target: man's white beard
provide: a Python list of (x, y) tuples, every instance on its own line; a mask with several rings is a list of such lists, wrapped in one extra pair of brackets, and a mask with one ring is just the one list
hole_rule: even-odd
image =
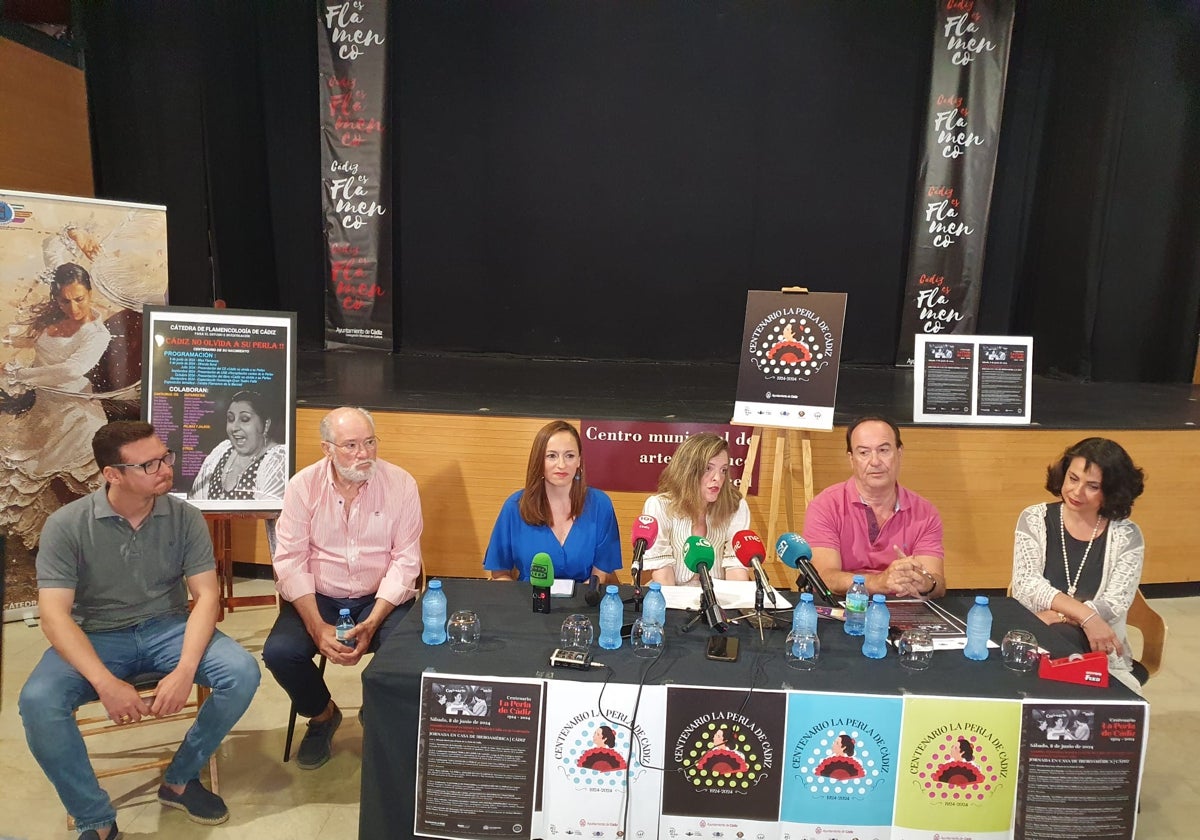
[(334, 464), (335, 470), (340, 477), (345, 480), (354, 483), (361, 483), (367, 481), (373, 477), (376, 469), (376, 462), (372, 460), (370, 461), (357, 464), (353, 467), (344, 467), (335, 461)]

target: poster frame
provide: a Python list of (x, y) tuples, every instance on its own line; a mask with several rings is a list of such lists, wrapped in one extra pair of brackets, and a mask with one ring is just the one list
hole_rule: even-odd
[[(297, 321), (295, 312), (165, 306), (147, 306), (144, 311), (142, 413), (143, 419), (156, 426), (155, 396), (186, 393), (167, 383), (167, 378), (175, 371), (155, 358), (160, 339), (171, 333), (185, 333), (190, 330), (193, 335), (203, 331), (223, 336), (255, 335), (247, 330), (264, 329), (283, 334), (285, 348), (269, 350), (273, 378), (282, 376), (282, 386), (273, 389), (283, 404), (281, 415), (285, 423), (284, 439), (280, 443), (286, 447), (287, 459), (284, 482), (295, 472), (296, 346)], [(282, 510), (282, 490), (278, 499), (196, 499), (179, 488), (185, 454), (181, 442), (177, 450), (176, 485), (171, 492), (206, 512), (247, 513)], [(196, 384), (196, 388), (218, 387), (231, 393), (238, 391), (241, 386), (227, 385), (212, 386)], [(213, 450), (196, 449), (208, 457)], [(162, 411), (157, 411), (157, 419), (162, 420)], [(180, 440), (184, 423), (180, 422)], [(164, 441), (170, 446), (173, 438)], [(190, 483), (191, 477), (182, 480)]]

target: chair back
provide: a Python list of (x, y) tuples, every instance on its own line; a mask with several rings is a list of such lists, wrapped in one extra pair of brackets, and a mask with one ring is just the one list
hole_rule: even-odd
[(1127, 625), (1135, 627), (1141, 632), (1143, 641), (1141, 655), (1137, 658), (1147, 672), (1147, 679), (1157, 673), (1161, 666), (1167, 629), (1164, 619), (1148, 603), (1138, 589), (1126, 617)]

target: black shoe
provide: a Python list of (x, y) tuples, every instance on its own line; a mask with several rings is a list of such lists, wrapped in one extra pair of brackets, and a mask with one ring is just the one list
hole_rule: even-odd
[(307, 732), (302, 740), (297, 753), (296, 762), (301, 769), (310, 770), (317, 769), (327, 762), (331, 756), (331, 744), (333, 736), (342, 721), (342, 712), (335, 707), (333, 715), (330, 719), (320, 723), (309, 723)]
[(158, 800), (162, 805), (184, 811), (193, 822), (209, 825), (223, 824), (229, 817), (228, 809), (221, 797), (205, 789), (198, 779), (192, 779), (187, 784), (182, 794), (177, 794), (165, 785), (161, 785), (158, 791)]
[(118, 840), (122, 836), (115, 821), (109, 828), (106, 834), (102, 837), (97, 829), (90, 829), (79, 834), (78, 836), (79, 840)]

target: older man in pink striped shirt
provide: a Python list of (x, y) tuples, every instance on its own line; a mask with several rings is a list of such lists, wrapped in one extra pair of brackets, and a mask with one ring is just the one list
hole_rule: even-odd
[[(311, 719), (295, 759), (302, 769), (316, 769), (329, 760), (333, 735), (343, 718), (312, 658), (318, 652), (337, 665), (355, 665), (366, 652), (374, 652), (415, 601), (422, 566), (420, 548), (422, 517), (417, 485), (408, 472), (377, 457), (378, 442), (370, 413), (360, 408), (344, 407), (330, 412), (320, 423), (324, 459), (296, 473), (287, 486), (277, 529), (277, 544), (273, 560), (278, 590), (284, 603), (262, 651), (268, 669), (291, 698), (298, 714)], [(339, 642), (335, 628), (341, 609), (348, 609), (356, 624)]]

